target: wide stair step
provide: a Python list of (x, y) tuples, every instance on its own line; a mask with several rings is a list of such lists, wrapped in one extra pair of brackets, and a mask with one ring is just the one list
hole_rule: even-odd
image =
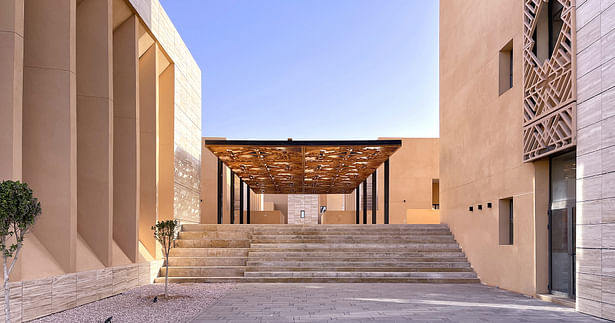
[(246, 266), (247, 261), (246, 257), (203, 257), (193, 256), (183, 257), (169, 257), (169, 266), (234, 266)]
[(338, 277), (355, 278), (361, 278), (365, 277), (376, 278), (397, 278), (448, 279), (473, 279), (477, 276), (472, 272), (384, 272), (380, 271), (376, 272), (364, 271), (293, 271), (291, 272), (246, 272), (245, 276), (249, 278), (253, 277), (282, 278), (334, 278)]
[[(324, 267), (329, 272), (472, 272), (471, 267), (420, 267), (422, 266), (414, 267), (410, 266), (398, 267), (372, 267), (368, 266), (358, 267), (353, 267), (344, 266), (340, 267)], [(279, 267), (261, 267), (247, 266), (245, 272), (246, 273), (250, 273), (257, 272), (261, 273), (270, 272), (301, 272), (305, 271), (316, 272), (323, 271), (323, 267), (290, 267), (285, 266)]]
[(300, 268), (304, 267), (319, 268), (326, 268), (345, 267), (356, 268), (369, 267), (392, 268), (470, 268), (470, 265), (466, 262), (405, 262), (376, 261), (350, 261), (346, 262), (334, 261), (256, 261), (248, 260), (246, 265), (249, 267), (259, 268), (276, 267), (285, 267)]
[[(480, 282), (446, 224), (426, 225), (208, 225), (182, 225), (182, 230), (169, 257), (169, 282), (304, 282), (308, 283), (334, 282), (474, 283)], [(156, 282), (163, 282), (167, 269), (163, 267)]]

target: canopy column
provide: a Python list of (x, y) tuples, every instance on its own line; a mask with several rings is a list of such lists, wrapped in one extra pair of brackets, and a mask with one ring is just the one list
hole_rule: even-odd
[(230, 171), (230, 199), (230, 206), (229, 204), (230, 212), (230, 224), (234, 224), (235, 222), (235, 173), (232, 171)]
[(377, 200), (376, 202), (377, 194), (377, 179), (377, 170), (376, 170), (371, 174), (372, 180), (372, 224), (376, 224), (377, 222)]
[(250, 187), (247, 183), (246, 185), (247, 191), (247, 197), (246, 195), (247, 201), (246, 220), (246, 224), (250, 224), (250, 220), (251, 202), (251, 192)]
[(362, 203), (363, 211), (363, 224), (367, 224), (367, 179), (365, 179), (362, 185), (363, 197)]
[(244, 223), (244, 182), (240, 177), (240, 194), (239, 192), (240, 198), (239, 217), (239, 223), (242, 224)]
[(389, 224), (389, 172), (389, 159), (387, 159), (384, 164), (384, 222), (385, 224)]
[(356, 187), (355, 192), (356, 190), (355, 204), (356, 222), (356, 224), (360, 224), (360, 185)]
[(219, 158), (218, 160), (217, 173), (217, 223), (222, 225), (223, 221), (223, 166), (224, 168), (223, 163)]

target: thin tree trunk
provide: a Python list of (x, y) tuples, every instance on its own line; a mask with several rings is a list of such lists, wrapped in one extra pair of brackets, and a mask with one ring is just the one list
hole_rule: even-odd
[(168, 298), (168, 278), (169, 264), (168, 257), (168, 253), (167, 251), (166, 259), (166, 263), (165, 280), (165, 298)]
[(8, 282), (9, 284), (9, 272), (7, 266), (7, 260), (8, 262), (7, 256), (3, 256), (4, 282), (4, 289), (5, 317), (5, 321), (6, 323), (10, 323), (10, 292)]

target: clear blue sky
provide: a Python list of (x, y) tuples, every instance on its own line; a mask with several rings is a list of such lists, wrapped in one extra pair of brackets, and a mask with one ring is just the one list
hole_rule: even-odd
[(202, 132), (204, 136), (219, 136), (236, 139), (373, 139), (379, 137), (438, 137), (438, 1), (434, 0), (160, 0), (202, 70)]

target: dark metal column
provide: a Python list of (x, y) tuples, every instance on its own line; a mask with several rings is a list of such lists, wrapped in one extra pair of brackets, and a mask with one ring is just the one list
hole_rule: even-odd
[(387, 159), (384, 164), (384, 222), (385, 224), (389, 224), (389, 159)]
[(363, 183), (363, 199), (362, 203), (363, 209), (363, 224), (367, 224), (367, 179), (365, 179)]
[(244, 208), (244, 183), (242, 179), (240, 177), (240, 201), (239, 216), (240, 224), (243, 224), (244, 222), (244, 216), (243, 212)]
[(357, 186), (355, 190), (356, 192), (356, 200), (355, 204), (356, 218), (356, 224), (360, 224), (360, 186), (361, 185)]
[(219, 159), (218, 158), (217, 173), (217, 222), (218, 224), (222, 224), (223, 214), (223, 162)]
[(250, 187), (247, 183), (246, 185), (247, 191), (247, 197), (246, 195), (247, 201), (246, 220), (246, 224), (250, 224), (251, 198), (251, 192)]
[(376, 224), (377, 222), (377, 193), (377, 170), (375, 170), (372, 175), (372, 224)]
[(231, 171), (230, 174), (230, 220), (230, 224), (234, 224), (235, 220), (235, 209), (234, 205), (235, 197), (235, 186), (234, 188), (235, 180), (235, 175), (233, 171)]

